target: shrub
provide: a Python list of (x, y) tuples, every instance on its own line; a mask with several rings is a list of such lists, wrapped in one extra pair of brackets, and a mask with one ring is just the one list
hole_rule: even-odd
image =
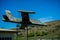
[(23, 33), (21, 33), (20, 32), (19, 37), (23, 37)]
[(36, 31), (36, 35), (38, 36), (42, 36), (47, 35), (47, 32), (46, 32), (42, 30), (43, 31)]
[(43, 30), (40, 32), (41, 37), (42, 36), (43, 36), (48, 34), (49, 33)]
[(28, 37), (33, 37), (34, 35), (34, 33), (30, 32), (29, 34), (28, 32)]
[(36, 33), (37, 36), (40, 36), (40, 32), (38, 30)]
[(43, 30), (41, 33), (40, 31), (40, 36), (44, 36), (45, 32)]

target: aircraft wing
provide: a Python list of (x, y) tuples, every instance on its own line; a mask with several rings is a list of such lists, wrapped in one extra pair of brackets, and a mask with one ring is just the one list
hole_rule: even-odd
[(27, 24), (21, 24), (20, 30), (21, 29), (25, 29), (25, 27), (29, 26), (33, 27), (32, 26), (38, 25), (35, 27), (40, 26), (47, 26), (47, 24), (42, 23), (38, 20), (30, 19), (30, 22), (32, 22), (26, 25)]

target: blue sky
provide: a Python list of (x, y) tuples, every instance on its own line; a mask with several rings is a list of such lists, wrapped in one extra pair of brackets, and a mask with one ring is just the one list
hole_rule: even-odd
[(7, 23), (6, 21), (6, 23), (2, 21), (2, 15), (5, 14), (5, 10), (10, 10), (13, 16), (17, 18), (21, 18), (20, 14), (16, 11), (19, 10), (26, 10), (35, 11), (37, 13), (33, 14), (30, 14), (30, 18), (37, 20), (41, 20), (39, 21), (44, 22), (55, 20), (60, 20), (60, 16), (59, 18), (60, 14), (60, 0), (0, 0), (0, 27), (6, 28), (10, 29), (8, 28), (12, 28), (16, 27), (16, 24), (12, 23)]

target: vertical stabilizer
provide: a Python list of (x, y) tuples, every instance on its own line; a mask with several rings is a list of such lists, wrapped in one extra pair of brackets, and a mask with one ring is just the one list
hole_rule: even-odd
[(8, 10), (6, 10), (6, 15), (10, 21), (13, 21), (14, 19), (10, 11)]

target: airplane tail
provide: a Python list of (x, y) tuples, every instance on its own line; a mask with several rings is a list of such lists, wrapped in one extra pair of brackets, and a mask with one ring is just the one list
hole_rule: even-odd
[(14, 19), (10, 11), (8, 10), (6, 10), (6, 15), (10, 21), (13, 21)]
[(8, 20), (12, 21), (15, 19), (13, 18), (10, 11), (8, 10), (4, 11), (6, 12), (6, 15), (3, 15), (3, 16), (2, 20), (5, 21), (10, 21)]

